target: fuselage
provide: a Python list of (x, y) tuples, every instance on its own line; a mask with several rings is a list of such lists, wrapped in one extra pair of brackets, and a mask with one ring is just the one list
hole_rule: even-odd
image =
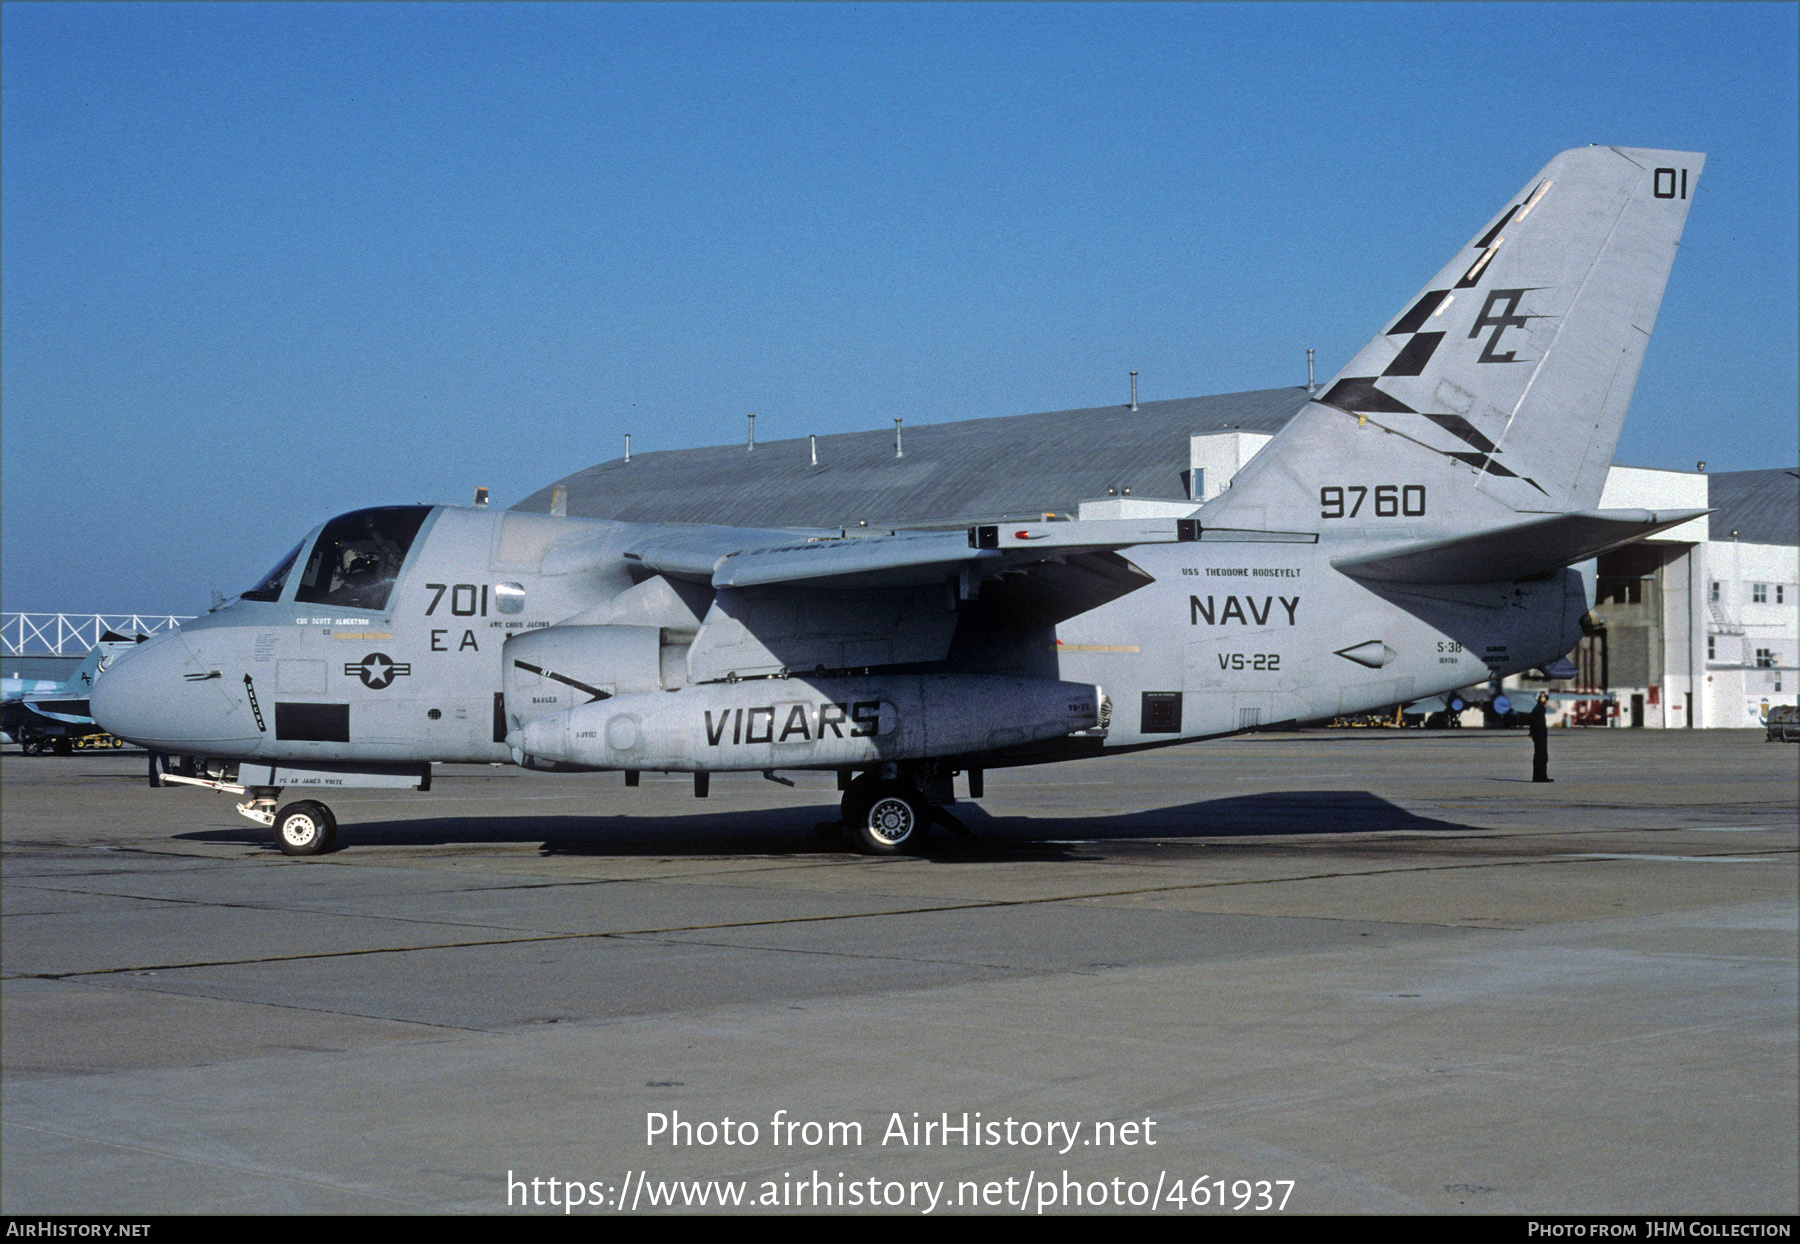
[[(940, 659), (888, 670), (878, 667), (740, 680), (691, 677), (686, 655), (708, 613), (708, 590), (649, 592), (627, 548), (647, 530), (634, 524), (441, 505), (358, 511), (315, 529), (287, 562), (250, 593), (117, 657), (92, 696), (96, 719), (112, 733), (158, 751), (247, 762), (525, 762), (523, 729), (535, 715), (581, 709), (604, 738), (608, 703), (650, 705), (676, 729), (691, 715), (692, 740), (640, 767), (709, 770), (834, 767), (851, 764), (829, 746), (855, 731), (855, 713), (944, 711), (946, 697), (985, 729), (944, 735), (942, 755), (1000, 765), (1047, 758), (1043, 730), (1012, 747), (1007, 716), (1025, 712), (1028, 685), (1096, 688), (1084, 711), (1100, 719), (1064, 722), (1068, 754), (1165, 744), (1391, 706), (1554, 661), (1575, 646), (1589, 599), (1582, 574), (1570, 569), (1528, 581), (1448, 587), (1370, 585), (1330, 566), (1355, 538), (1321, 535), (1148, 545), (1121, 550), (1142, 584), (1079, 614), (996, 638), (959, 624)], [(534, 633), (573, 625), (583, 643), (605, 631), (610, 655), (571, 684), (518, 654), (546, 649)], [(790, 729), (779, 753), (745, 743), (743, 712), (785, 713), (806, 704), (803, 734)], [(883, 689), (900, 678), (925, 679), (904, 703)], [(980, 596), (959, 601), (952, 586), (943, 608), (975, 612)], [(587, 767), (633, 767), (603, 749)], [(719, 724), (727, 709), (737, 714), (736, 739)]]

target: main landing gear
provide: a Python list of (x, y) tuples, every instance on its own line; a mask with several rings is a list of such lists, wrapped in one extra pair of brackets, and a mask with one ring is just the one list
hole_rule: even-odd
[(916, 787), (898, 779), (884, 779), (874, 774), (865, 774), (852, 782), (842, 801), (843, 822), (862, 850), (870, 854), (887, 855), (919, 852), (928, 836), (930, 824), (930, 808)]
[(841, 805), (843, 824), (863, 852), (875, 855), (917, 854), (923, 850), (934, 820), (962, 836), (970, 831), (944, 806), (954, 801), (950, 771), (938, 765), (906, 770), (890, 764), (879, 770), (864, 773), (847, 783)]

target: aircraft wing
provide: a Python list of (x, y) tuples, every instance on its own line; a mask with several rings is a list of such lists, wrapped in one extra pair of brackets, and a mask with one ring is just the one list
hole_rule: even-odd
[(1460, 584), (1514, 580), (1567, 567), (1702, 516), (1711, 511), (1591, 510), (1545, 515), (1467, 535), (1424, 541), (1333, 559), (1331, 564), (1340, 571), (1358, 579), (1403, 583)]
[(57, 699), (28, 697), (17, 703), (28, 712), (46, 719), (73, 725), (91, 725), (92, 721), (88, 699)]
[(901, 531), (877, 535), (701, 528), (650, 534), (626, 547), (626, 558), (655, 573), (709, 584), (716, 589), (790, 586), (798, 588), (856, 590), (934, 586), (966, 570), (985, 578), (1086, 554), (1109, 552), (1139, 545), (1200, 538), (1197, 529), (1174, 518), (987, 524), (954, 531)]
[[(649, 572), (709, 585), (715, 594), (687, 656), (690, 677), (705, 680), (804, 670), (913, 664), (943, 659), (960, 622), (972, 614), (1012, 634), (1044, 628), (1151, 583), (1151, 577), (1117, 553), (1135, 546), (1204, 538), (1193, 520), (1165, 518), (986, 524), (950, 531), (901, 531), (857, 536), (847, 532), (759, 531), (725, 528), (646, 529), (622, 546), (626, 559)], [(967, 603), (963, 610), (946, 610), (946, 587)]]
[(677, 579), (710, 585), (716, 568), (724, 558), (748, 548), (773, 547), (841, 537), (838, 530), (760, 529), (697, 525), (643, 525), (636, 536), (623, 546), (623, 559), (650, 572)]

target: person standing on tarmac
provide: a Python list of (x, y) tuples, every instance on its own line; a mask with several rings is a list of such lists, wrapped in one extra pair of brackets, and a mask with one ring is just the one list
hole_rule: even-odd
[(1548, 749), (1547, 744), (1547, 710), (1548, 696), (1546, 692), (1540, 692), (1529, 716), (1529, 732), (1533, 745), (1533, 782), (1550, 782), (1555, 781), (1547, 775)]

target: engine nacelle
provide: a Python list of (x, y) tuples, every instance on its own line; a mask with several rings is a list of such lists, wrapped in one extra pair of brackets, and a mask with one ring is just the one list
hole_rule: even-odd
[(915, 675), (854, 678), (793, 678), (707, 684), (600, 700), (527, 720), (506, 739), (522, 763), (550, 761), (591, 768), (672, 771), (711, 771), (817, 767), (860, 767), (889, 762), (968, 754), (1063, 736), (1098, 725), (1101, 691), (1091, 684), (967, 675)]
[(536, 717), (563, 712), (601, 697), (623, 696), (657, 690), (661, 685), (661, 630), (655, 626), (558, 626), (530, 631), (508, 638), (503, 649), (505, 706), (510, 729)]

